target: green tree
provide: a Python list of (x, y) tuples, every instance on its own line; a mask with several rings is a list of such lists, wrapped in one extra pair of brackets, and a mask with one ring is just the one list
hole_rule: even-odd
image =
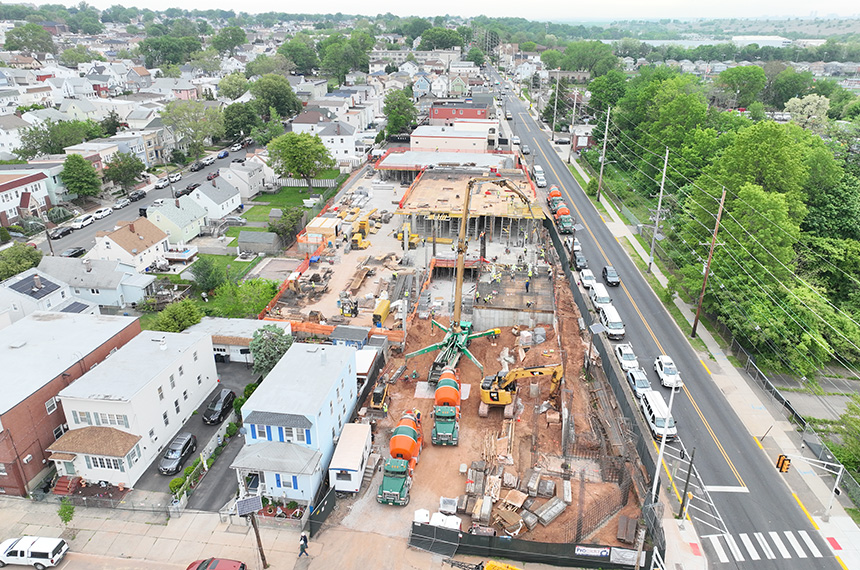
[(588, 104), (601, 111), (605, 111), (608, 107), (615, 106), (618, 101), (623, 97), (626, 91), (627, 84), (625, 74), (619, 70), (611, 70), (603, 75), (595, 78), (589, 83), (588, 88), (591, 94), (591, 98)]
[(307, 133), (298, 133), (290, 132), (275, 139), (269, 143), (270, 165), (280, 177), (287, 177), (291, 175), (306, 179), (309, 190), (314, 190), (310, 181), (322, 171), (333, 167), (335, 163), (327, 149), (318, 136)]
[(133, 188), (137, 181), (137, 177), (145, 170), (146, 166), (136, 155), (129, 153), (117, 152), (105, 166), (104, 179), (120, 186), (126, 195)]
[(252, 139), (259, 145), (267, 145), (274, 139), (284, 134), (285, 128), (280, 116), (274, 108), (269, 109), (269, 120), (262, 125), (253, 127), (250, 134)]
[(280, 237), (283, 244), (289, 244), (301, 228), (300, 225), (304, 215), (304, 209), (299, 207), (293, 207), (284, 210), (281, 218), (275, 222), (270, 221), (268, 225), (268, 231), (275, 233)]
[(822, 134), (827, 126), (829, 106), (829, 101), (826, 96), (812, 94), (799, 98), (796, 97), (788, 100), (785, 105), (785, 111), (791, 114), (791, 121), (802, 128), (810, 130), (818, 134)]
[(16, 27), (6, 32), (4, 48), (10, 51), (35, 52), (41, 52), (56, 53), (56, 48), (53, 42), (51, 34), (40, 25), (33, 23), (29, 23)]
[(104, 136), (101, 126), (92, 120), (82, 121), (64, 121), (56, 122), (49, 120), (44, 123), (24, 129), (21, 135), (21, 146), (13, 152), (23, 159), (31, 159), (38, 156), (53, 154), (62, 154), (67, 146), (79, 144), (83, 141)]
[(265, 279), (248, 279), (239, 283), (229, 280), (221, 284), (215, 291), (215, 302), (210, 302), (205, 307), (208, 315), (226, 318), (254, 318), (262, 311), (275, 295), (278, 289), (278, 283)]
[(249, 84), (243, 73), (239, 72), (234, 72), (221, 79), (218, 84), (218, 95), (231, 100), (235, 100), (245, 93), (248, 89)]
[(146, 39), (138, 44), (139, 54), (146, 59), (147, 67), (158, 67), (168, 64), (180, 65), (188, 61), (192, 53), (201, 51), (202, 46), (200, 40), (195, 36), (184, 37), (164, 36), (153, 36)]
[(809, 211), (803, 222), (803, 229), (817, 236), (826, 238), (855, 240), (860, 242), (860, 181), (854, 175), (846, 174), (838, 185), (828, 188), (814, 187), (810, 192), (808, 203)]
[(82, 45), (79, 45), (74, 47), (66, 49), (60, 54), (60, 61), (64, 66), (76, 68), (80, 64), (92, 61), (105, 61), (105, 58), (97, 52), (95, 52)]
[(465, 59), (472, 62), (477, 66), (482, 66), (485, 61), (485, 56), (483, 51), (476, 47), (474, 47), (469, 50), (468, 54)]
[(15, 243), (10, 247), (0, 251), (0, 281), (4, 281), (22, 272), (39, 265), (42, 257), (42, 252), (27, 245)]
[(216, 265), (211, 257), (205, 255), (197, 256), (196, 261), (191, 265), (190, 271), (194, 278), (197, 288), (205, 292), (209, 292), (213, 291), (225, 281), (226, 275)]
[(254, 128), (259, 127), (262, 123), (260, 117), (252, 103), (234, 103), (224, 108), (224, 119), (223, 117), (225, 136), (230, 140), (237, 140), (251, 134)]
[(439, 27), (434, 27), (426, 30), (421, 34), (421, 42), (419, 46), (419, 50), (450, 49), (456, 46), (463, 46), (463, 39), (455, 30)]
[(203, 316), (202, 312), (194, 302), (189, 299), (184, 300), (169, 304), (158, 314), (152, 325), (153, 330), (168, 332), (181, 332), (187, 328), (200, 322)]
[(172, 78), (177, 79), (181, 77), (181, 70), (178, 64), (164, 64), (156, 73), (156, 78)]
[(319, 67), (320, 63), (316, 52), (311, 41), (307, 38), (297, 36), (281, 45), (278, 49), (278, 53), (282, 55), (295, 64), (297, 73), (306, 75), (312, 73), (315, 68)]
[(619, 58), (613, 54), (611, 46), (598, 41), (579, 41), (570, 43), (565, 50), (562, 62), (562, 69), (570, 71), (588, 71), (592, 77), (597, 77), (619, 67)]
[(103, 120), (98, 123), (105, 135), (109, 137), (114, 136), (123, 125), (123, 122), (115, 110), (111, 110), (108, 115)]
[(65, 527), (73, 520), (75, 512), (75, 506), (71, 503), (67, 497), (62, 497), (60, 501), (60, 505), (57, 511), (58, 516)]
[(245, 31), (241, 28), (237, 26), (228, 26), (220, 30), (215, 36), (211, 38), (211, 44), (215, 49), (221, 53), (228, 53), (232, 56), (235, 52), (235, 49), (247, 41), (247, 37)]
[(192, 100), (176, 100), (169, 103), (161, 112), (162, 122), (172, 130), (179, 140), (184, 139), (188, 142), (189, 153), (198, 159), (202, 152), (206, 141), (220, 137), (224, 132), (223, 118), (220, 109), (213, 107), (206, 107), (203, 103)]
[(208, 76), (212, 76), (218, 73), (221, 68), (221, 59), (219, 53), (214, 49), (209, 48), (205, 50), (193, 53), (188, 63), (194, 68), (199, 70)]
[(765, 90), (763, 97), (764, 102), (779, 110), (783, 109), (785, 104), (789, 99), (797, 97), (803, 97), (811, 91), (813, 84), (813, 77), (811, 72), (804, 72), (796, 73), (794, 69), (789, 67), (780, 72)]
[(417, 119), (417, 110), (412, 100), (404, 90), (393, 90), (386, 94), (383, 111), (387, 120), (387, 131), (389, 135), (404, 133), (411, 130)]
[(250, 85), (250, 91), (254, 98), (257, 111), (267, 120), (269, 108), (273, 108), (283, 117), (291, 117), (300, 111), (301, 105), (288, 81), (284, 76), (273, 74), (265, 74)]
[(716, 82), (719, 87), (731, 95), (732, 103), (738, 107), (747, 107), (756, 101), (766, 86), (767, 80), (764, 70), (760, 67), (755, 65), (740, 66), (724, 70), (719, 75)]
[(294, 63), (279, 53), (272, 56), (262, 54), (246, 65), (245, 71), (246, 77), (262, 76), (268, 74), (275, 74), (284, 76), (288, 76), (295, 67)]
[(59, 176), (69, 192), (78, 196), (94, 196), (99, 194), (101, 190), (101, 180), (96, 170), (89, 161), (79, 154), (70, 154), (65, 158), (63, 169)]
[(293, 337), (285, 332), (283, 328), (273, 324), (267, 324), (256, 330), (249, 344), (249, 348), (254, 361), (253, 366), (254, 375), (265, 378), (292, 345)]
[(548, 49), (541, 53), (540, 58), (546, 69), (551, 70), (559, 69), (564, 58), (563, 54), (557, 50), (553, 49)]
[[(541, 112), (541, 119), (552, 127), (554, 119), (556, 126), (566, 123), (565, 118), (573, 110), (568, 108), (568, 91), (566, 79), (562, 79), (554, 84), (546, 104)], [(558, 96), (558, 104), (555, 103)]]

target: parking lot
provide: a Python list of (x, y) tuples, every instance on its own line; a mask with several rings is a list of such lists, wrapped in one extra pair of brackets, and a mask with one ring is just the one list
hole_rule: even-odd
[[(238, 452), (242, 444), (242, 436), (236, 436), (221, 455), (209, 474), (195, 491), (193, 497), (194, 509), (217, 511), (234, 492), (235, 476), (229, 468), (229, 464)], [(179, 431), (189, 431), (197, 437), (199, 452), (218, 430), (219, 426), (205, 424), (201, 417), (209, 402), (221, 388), (229, 388), (236, 392), (237, 397), (242, 395), (246, 385), (255, 379), (250, 366), (243, 363), (216, 363), (220, 381), (219, 385), (207, 398)], [(135, 485), (135, 489), (149, 491), (168, 492), (168, 485), (173, 476), (161, 475), (157, 470), (157, 465), (162, 453), (159, 453)], [(186, 461), (185, 466), (191, 465), (194, 461), (191, 457)], [(170, 441), (160, 442), (165, 447)], [(232, 481), (233, 485), (227, 485)]]

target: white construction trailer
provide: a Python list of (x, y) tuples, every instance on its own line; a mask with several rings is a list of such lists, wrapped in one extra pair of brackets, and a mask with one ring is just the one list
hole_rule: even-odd
[(329, 468), (330, 481), (333, 485), (336, 491), (356, 493), (360, 490), (367, 461), (371, 451), (371, 428), (369, 424), (347, 423), (342, 429), (339, 440), (332, 457)]

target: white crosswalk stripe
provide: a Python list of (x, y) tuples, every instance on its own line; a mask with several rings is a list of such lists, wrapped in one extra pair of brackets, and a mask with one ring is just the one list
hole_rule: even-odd
[(801, 537), (808, 548), (814, 557), (821, 557), (822, 555), (820, 551), (806, 531), (798, 531), (798, 533)]
[(744, 533), (738, 535), (746, 548), (749, 555), (752, 560), (760, 560), (760, 557), (752, 542), (752, 541), (748, 535)]
[(712, 547), (713, 554), (722, 564), (761, 560), (821, 558), (825, 556), (807, 531), (777, 531), (746, 533), (703, 535), (703, 539), (708, 539), (704, 544)]

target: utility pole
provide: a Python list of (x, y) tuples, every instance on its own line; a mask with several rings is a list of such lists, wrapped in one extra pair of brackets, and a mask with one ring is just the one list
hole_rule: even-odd
[(686, 477), (685, 482), (680, 509), (677, 517), (683, 517), (686, 509), (688, 498), (688, 490), (689, 486), (690, 478), (692, 471), (693, 464), (696, 448), (694, 447), (691, 453), (690, 459), (688, 467), (688, 472)]
[(601, 164), (599, 176), (597, 193), (596, 197), (598, 203), (600, 201), (602, 186), (602, 181), (606, 156), (606, 151), (608, 136), (608, 132), (609, 120), (611, 111), (611, 107), (608, 107), (607, 112), (606, 123), (604, 135), (604, 140), (602, 150), (601, 158), (600, 160)]
[(572, 122), (570, 126), (570, 140), (571, 142), (569, 150), (568, 159), (567, 161), (569, 165), (571, 162), (572, 150), (575, 144), (576, 107), (578, 99), (578, 89), (574, 89), (574, 96), (573, 111)]
[(554, 141), (555, 128), (556, 122), (556, 117), (559, 95), (560, 67), (557, 70), (557, 78), (555, 88), (555, 95), (553, 117), (551, 138), (551, 141)]
[(650, 273), (652, 264), (654, 259), (654, 253), (656, 238), (659, 228), (661, 213), (661, 208), (668, 161), (669, 149), (667, 145), (663, 171), (661, 181), (660, 190), (655, 218), (655, 225), (652, 237), (651, 243), (649, 260), (647, 268), (647, 272)]
[(696, 333), (701, 311), (711, 263), (722, 213), (723, 211), (726, 194), (726, 190), (723, 186), (722, 196), (720, 202), (711, 244), (704, 274), (703, 283), (699, 299), (691, 334), (691, 338), (696, 338)]
[(654, 476), (652, 488), (649, 497), (653, 503), (657, 503), (659, 499), (659, 490), (658, 488), (660, 472), (663, 461), (668, 431), (670, 427), (669, 420), (674, 421), (672, 417), (672, 410), (675, 393), (680, 389), (673, 386), (670, 393), (670, 397), (668, 405), (668, 416), (664, 423), (664, 433), (662, 434)]

